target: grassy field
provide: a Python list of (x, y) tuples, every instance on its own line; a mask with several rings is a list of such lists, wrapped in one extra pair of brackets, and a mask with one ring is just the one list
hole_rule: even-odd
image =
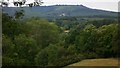
[[(87, 59), (73, 64), (69, 65), (66, 67), (64, 68), (69, 68), (73, 67), (78, 68), (120, 68), (120, 67), (118, 67), (119, 64), (118, 59), (110, 58), (108, 59)], [(102, 66), (104, 67), (101, 67)]]

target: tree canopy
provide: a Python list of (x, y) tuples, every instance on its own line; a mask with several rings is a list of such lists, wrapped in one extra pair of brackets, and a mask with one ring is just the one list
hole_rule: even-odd
[[(80, 61), (84, 59), (99, 58), (115, 58), (120, 57), (120, 52), (118, 52), (119, 48), (120, 36), (120, 24), (119, 24), (115, 21), (109, 22), (111, 21), (107, 19), (105, 20), (89, 21), (81, 23), (74, 18), (74, 19), (69, 18), (65, 19), (61, 19), (56, 21), (53, 21), (51, 22), (45, 19), (39, 18), (35, 18), (35, 17), (25, 20), (21, 19), (22, 15), (23, 17), (24, 15), (23, 11), (20, 11), (20, 13), (18, 12), (17, 11), (13, 17), (5, 13), (3, 13), (2, 22), (2, 48), (3, 52), (2, 55), (3, 55), (2, 59), (3, 63), (3, 67), (8, 66), (36, 66), (40, 67), (40, 66), (44, 67), (51, 66), (62, 66), (60, 67), (66, 66), (69, 64), (74, 63)], [(68, 32), (64, 32), (67, 30), (68, 30)]]

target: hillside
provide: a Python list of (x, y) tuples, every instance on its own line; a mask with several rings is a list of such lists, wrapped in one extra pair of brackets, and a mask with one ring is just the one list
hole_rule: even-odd
[[(47, 17), (52, 18), (52, 20), (39, 18), (33, 18), (27, 19), (25, 18), (21, 19), (18, 17), (22, 15), (22, 13), (17, 13), (16, 16), (9, 16), (8, 14), (2, 13), (2, 62), (2, 68), (8, 68), (12, 66), (19, 66), (16, 68), (22, 68), (24, 66), (30, 66), (28, 67), (38, 66), (35, 68), (50, 68), (47, 66), (56, 66), (56, 68), (60, 68), (57, 66), (63, 67), (67, 66), (71, 64), (71, 66), (78, 66), (78, 67), (75, 68), (79, 68), (79, 66), (79, 65), (84, 66), (95, 66), (93, 65), (100, 66), (115, 66), (119, 65), (117, 59), (109, 59), (110, 58), (115, 58), (120, 57), (120, 54), (118, 44), (120, 44), (120, 28), (119, 30), (120, 25), (117, 19), (111, 17), (111, 18), (107, 17), (105, 20), (103, 15), (100, 19), (94, 16), (91, 17), (93, 14), (92, 11), (95, 11), (96, 14), (93, 15), (98, 15), (105, 13), (109, 15), (115, 14), (117, 13), (107, 11), (92, 9), (86, 7), (81, 5), (82, 6), (76, 6), (80, 10), (75, 10), (75, 6), (45, 6), (41, 6), (41, 10), (40, 7), (24, 8), (3, 8), (3, 12), (8, 12), (10, 15), (14, 14), (15, 10), (19, 10), (23, 9), (25, 10), (25, 14), (29, 15), (25, 17), (30, 17), (37, 13), (42, 15), (37, 15), (40, 17)], [(58, 15), (52, 14), (54, 12), (55, 14), (55, 9), (57, 9), (56, 14), (58, 10), (60, 13), (62, 10), (66, 10), (66, 12), (68, 7), (69, 9), (70, 14), (77, 12), (86, 13), (87, 16), (83, 16), (84, 18), (78, 14), (78, 18), (77, 15), (73, 17), (70, 16), (66, 17), (65, 11), (62, 15)], [(90, 10), (89, 13), (91, 10), (91, 15), (89, 15), (88, 11), (81, 12), (83, 11), (81, 10)], [(47, 16), (41, 16), (43, 15), (47, 15), (48, 12), (51, 15)], [(70, 12), (70, 10), (74, 11), (75, 12)], [(60, 19), (55, 19), (55, 18), (59, 18)], [(103, 59), (98, 59), (98, 58), (102, 58)], [(100, 12), (99, 14), (96, 12)], [(104, 59), (107, 58), (109, 58), (108, 59)], [(18, 67), (21, 66), (23, 66), (22, 67)], [(74, 7), (73, 9), (71, 8)]]
[(6, 12), (10, 14), (11, 15), (13, 15), (15, 13), (16, 9), (17, 11), (22, 9), (23, 11), (24, 9), (26, 17), (30, 17), (34, 16), (37, 17), (35, 16), (40, 17), (44, 17), (51, 18), (51, 17), (55, 18), (63, 16), (92, 16), (97, 15), (112, 16), (117, 16), (117, 13), (109, 11), (100, 10), (96, 9), (92, 9), (82, 5), (55, 5), (51, 6), (45, 6), (31, 7), (33, 8), (27, 7), (22, 8), (12, 7), (5, 7), (3, 8), (3, 12)]

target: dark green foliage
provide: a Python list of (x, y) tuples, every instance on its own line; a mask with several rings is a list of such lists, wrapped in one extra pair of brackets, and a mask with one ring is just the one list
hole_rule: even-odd
[[(80, 61), (84, 59), (103, 58), (119, 57), (120, 56), (120, 52), (118, 52), (118, 51), (120, 47), (118, 46), (120, 41), (120, 36), (119, 38), (120, 32), (120, 24), (117, 24), (116, 21), (112, 20), (105, 20), (89, 21), (81, 23), (80, 21), (80, 24), (76, 17), (69, 18), (62, 18), (54, 22), (56, 22), (57, 23), (52, 22), (48, 22), (47, 20), (42, 19), (33, 17), (33, 18), (26, 21), (21, 20), (19, 17), (20, 16), (20, 18), (22, 14), (20, 12), (20, 15), (18, 13), (18, 19), (11, 17), (6, 14), (3, 14), (3, 24), (2, 41), (2, 46), (3, 54), (2, 52), (3, 57), (2, 58), (3, 62), (3, 66), (36, 66), (41, 67), (54, 66), (66, 66), (66, 65)], [(64, 32), (67, 31), (69, 32)]]
[[(35, 60), (33, 60), (35, 56), (38, 52), (37, 53), (38, 49), (36, 44), (36, 40), (35, 40), (32, 38), (27, 37), (23, 34), (19, 34), (21, 35), (15, 37), (14, 42), (16, 46), (15, 47), (16, 50), (14, 51), (17, 52), (19, 58), (24, 58), (28, 60), (29, 60), (29, 61), (32, 65), (34, 62), (33, 61)], [(29, 59), (28, 57), (29, 55)]]
[(117, 23), (117, 21), (113, 19), (108, 19), (110, 18), (106, 19), (100, 20), (88, 21), (88, 23), (90, 23), (96, 26), (96, 27), (100, 27), (104, 25), (108, 25), (113, 23)]
[(25, 28), (29, 30), (27, 34), (29, 34), (27, 35), (35, 39), (37, 42), (38, 47), (43, 48), (47, 47), (49, 44), (53, 44), (58, 42), (59, 38), (59, 29), (54, 23), (46, 21), (47, 20), (44, 20), (40, 19), (42, 20), (36, 19), (37, 20), (33, 19), (34, 20), (31, 20), (26, 23), (27, 27), (28, 28)]
[[(25, 31), (23, 30), (26, 30), (22, 28), (23, 26), (21, 22), (19, 20), (19, 22), (14, 18), (5, 13), (3, 13), (2, 16), (2, 33), (12, 38), (13, 39), (15, 35), (18, 35), (24, 33)], [(19, 12), (18, 11), (18, 13), (19, 13)]]
[(7, 62), (11, 62), (13, 66), (14, 65), (23, 65), (34, 64), (33, 60), (34, 62), (33, 58), (34, 59), (36, 52), (37, 54), (37, 49), (36, 44), (34, 39), (26, 37), (25, 35), (20, 34), (20, 35), (15, 37), (14, 43), (14, 45), (10, 39), (4, 36), (3, 37), (3, 42), (4, 40), (3, 44), (3, 48), (2, 46), (3, 50), (3, 57), (4, 55), (3, 60), (4, 61), (3, 64), (7, 65), (6, 62), (7, 59)]
[(21, 11), (16, 11), (15, 14), (15, 18), (18, 19), (22, 18), (24, 15), (24, 10), (19, 10)]
[[(57, 59), (65, 56), (67, 56), (68, 53), (67, 52), (64, 47), (53, 45), (52, 44), (50, 45), (38, 53), (35, 59), (36, 64), (42, 66), (57, 66), (55, 65), (59, 66), (61, 66), (56, 64), (56, 62), (59, 60)], [(44, 62), (47, 64), (42, 63)]]
[(37, 55), (35, 59), (36, 64), (34, 65), (40, 66), (44, 66), (48, 65), (48, 55), (46, 51), (45, 50), (41, 50), (43, 51), (40, 51)]
[(94, 26), (90, 27), (89, 26), (91, 25), (87, 26), (86, 26), (85, 30), (80, 33), (80, 34), (81, 35), (76, 37), (76, 44), (78, 49), (79, 47), (79, 51), (82, 52), (88, 53), (92, 52), (92, 53), (96, 54), (96, 57), (98, 54), (98, 57), (106, 57), (104, 58), (112, 56), (110, 57), (116, 57), (114, 55), (116, 54), (114, 53), (112, 48), (113, 48), (116, 46), (111, 43), (112, 41), (112, 39), (115, 34), (114, 33), (115, 31), (113, 30), (116, 30), (117, 24), (111, 24), (109, 25), (106, 26), (106, 25), (99, 28), (95, 28)]
[(120, 48), (120, 35), (119, 37), (120, 33), (120, 24), (118, 24), (118, 26), (117, 26), (115, 31), (114, 29), (114, 35), (112, 39), (112, 42), (111, 42), (114, 47), (112, 48), (114, 53), (116, 54), (114, 55), (120, 57), (120, 50), (119, 52)]

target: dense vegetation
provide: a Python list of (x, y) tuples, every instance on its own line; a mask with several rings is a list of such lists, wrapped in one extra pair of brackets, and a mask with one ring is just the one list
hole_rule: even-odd
[(3, 60), (2, 65), (3, 63), (3, 67), (6, 66), (45, 66), (43, 67), (50, 66), (65, 66), (72, 63), (85, 59), (98, 58), (102, 58), (119, 57), (120, 53), (118, 51), (120, 47), (118, 46), (120, 43), (120, 28), (119, 30), (120, 24), (118, 24), (116, 20), (105, 19), (99, 20), (95, 20), (89, 21), (89, 20), (81, 22), (81, 21), (77, 19), (72, 17), (57, 19), (56, 20), (51, 22), (44, 19), (38, 18), (33, 17), (33, 18), (27, 20), (23, 20), (21, 19), (23, 15), (21, 12), (16, 12), (15, 16), (13, 17), (12, 17), (5, 13), (2, 14), (2, 24), (3, 28), (2, 36), (2, 40)]

